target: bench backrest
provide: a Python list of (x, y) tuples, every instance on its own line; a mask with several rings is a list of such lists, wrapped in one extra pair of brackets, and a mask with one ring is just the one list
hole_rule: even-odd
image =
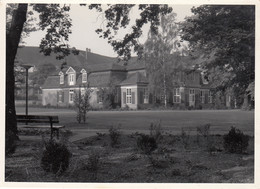
[(16, 115), (17, 122), (26, 123), (51, 123), (49, 122), (55, 123), (59, 123), (58, 116), (51, 116), (35, 115)]

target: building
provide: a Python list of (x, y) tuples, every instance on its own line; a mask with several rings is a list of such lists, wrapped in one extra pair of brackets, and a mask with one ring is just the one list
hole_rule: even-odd
[[(45, 106), (70, 106), (73, 104), (74, 96), (79, 90), (83, 91), (86, 87), (92, 89), (90, 103), (93, 108), (102, 108), (104, 101), (102, 90), (103, 89), (113, 86), (116, 91), (114, 99), (114, 104), (119, 107), (125, 108), (136, 109), (146, 105), (154, 103), (156, 97), (149, 92), (149, 83), (145, 67), (145, 63), (135, 58), (126, 65), (117, 62), (115, 58), (106, 57), (93, 53), (92, 54), (88, 48), (85, 53), (85, 62), (81, 63), (82, 66), (72, 66), (74, 62), (71, 62), (71, 66), (68, 66), (57, 72), (53, 75), (49, 76), (42, 87), (42, 104)], [(196, 69), (187, 69), (177, 72), (173, 80), (173, 88), (169, 95), (169, 102), (172, 106), (183, 108), (187, 107), (200, 109), (205, 108), (211, 108), (213, 105), (213, 94), (209, 84), (204, 78), (200, 70)], [(94, 63), (94, 59), (99, 59), (98, 62)]]

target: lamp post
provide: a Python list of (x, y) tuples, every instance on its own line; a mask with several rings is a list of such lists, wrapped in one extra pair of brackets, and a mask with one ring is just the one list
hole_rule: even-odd
[[(32, 67), (34, 66), (26, 64), (25, 64), (21, 64), (23, 65), (19, 65), (24, 68), (25, 68), (26, 72), (26, 117), (28, 114), (28, 70)], [(26, 124), (27, 126), (27, 123)]]

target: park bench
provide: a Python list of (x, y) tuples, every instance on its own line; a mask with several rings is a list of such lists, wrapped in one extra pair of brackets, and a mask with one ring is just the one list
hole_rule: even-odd
[[(54, 116), (38, 115), (16, 115), (17, 123), (23, 123), (26, 125), (19, 125), (20, 128), (44, 128), (42, 129), (50, 128), (51, 134), (50, 132), (51, 139), (53, 138), (53, 134), (55, 131), (58, 140), (59, 138), (59, 129), (63, 128), (66, 126), (58, 125), (53, 125), (59, 123), (59, 121), (58, 116)], [(42, 125), (45, 123), (49, 123), (49, 125)], [(33, 123), (32, 125), (28, 125), (28, 123)], [(37, 125), (34, 123), (38, 123)]]

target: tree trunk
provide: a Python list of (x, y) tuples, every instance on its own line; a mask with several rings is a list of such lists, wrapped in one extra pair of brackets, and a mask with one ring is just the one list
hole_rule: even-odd
[(6, 32), (6, 134), (11, 131), (15, 136), (16, 139), (18, 139), (17, 130), (16, 114), (15, 107), (15, 96), (14, 98), (15, 90), (15, 86), (14, 67), (14, 63), (20, 39), (23, 27), (24, 24), (26, 20), (27, 8), (28, 4), (19, 4), (17, 10), (15, 10), (13, 16), (11, 24), (10, 30)]
[(164, 98), (164, 103), (166, 109), (167, 107), (167, 94), (166, 81), (166, 74), (164, 70), (163, 79), (163, 84)]

